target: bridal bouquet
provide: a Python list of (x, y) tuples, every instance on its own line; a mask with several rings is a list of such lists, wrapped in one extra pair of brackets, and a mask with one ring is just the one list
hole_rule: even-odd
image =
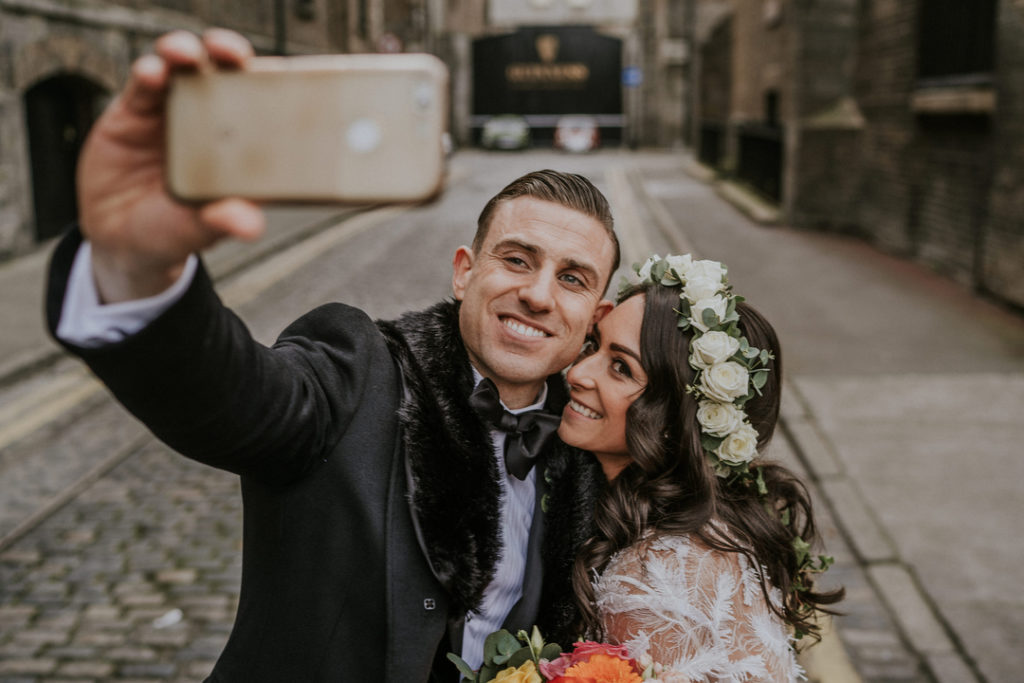
[(558, 643), (546, 643), (535, 626), (529, 636), (524, 630), (514, 636), (506, 630), (500, 630), (487, 637), (484, 646), (484, 660), (480, 669), (475, 671), (456, 655), (448, 654), (463, 676), (462, 683), (641, 683), (647, 680), (663, 680), (656, 677), (654, 664), (643, 666), (629, 655), (625, 647), (589, 641), (576, 642), (571, 652), (562, 652)]

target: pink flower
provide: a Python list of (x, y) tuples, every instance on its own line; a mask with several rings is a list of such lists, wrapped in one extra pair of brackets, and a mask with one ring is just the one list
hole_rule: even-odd
[(544, 676), (545, 680), (549, 681), (564, 675), (569, 666), (573, 663), (569, 654), (563, 653), (559, 658), (551, 661), (541, 659), (539, 666), (540, 673)]
[(593, 654), (603, 654), (621, 659), (627, 661), (632, 661), (625, 646), (594, 642), (595, 641), (579, 641), (574, 644), (573, 652), (570, 655), (572, 664), (588, 660)]

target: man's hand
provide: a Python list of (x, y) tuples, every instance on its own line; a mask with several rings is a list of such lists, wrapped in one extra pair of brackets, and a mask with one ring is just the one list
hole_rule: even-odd
[(188, 256), (228, 236), (250, 241), (261, 236), (266, 219), (257, 205), (241, 199), (225, 199), (197, 206), (182, 205), (167, 194), (164, 178), (164, 156), (165, 104), (171, 72), (209, 68), (242, 69), (254, 51), (245, 37), (223, 29), (210, 29), (201, 38), (181, 30), (164, 35), (156, 42), (155, 53), (143, 56), (134, 63), (128, 84), (94, 125), (83, 148), (76, 176), (82, 234), (92, 243), (94, 276), (101, 299), (107, 303), (147, 297), (163, 291), (178, 278)]

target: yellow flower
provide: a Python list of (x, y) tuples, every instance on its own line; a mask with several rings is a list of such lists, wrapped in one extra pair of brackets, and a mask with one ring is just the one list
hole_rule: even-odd
[(533, 660), (526, 660), (519, 668), (511, 667), (499, 672), (489, 683), (543, 683), (543, 680), (537, 671)]

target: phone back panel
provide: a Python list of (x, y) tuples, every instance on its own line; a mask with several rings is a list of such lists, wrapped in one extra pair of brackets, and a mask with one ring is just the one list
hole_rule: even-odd
[(442, 136), (447, 124), (447, 71), (441, 62), (430, 55), (342, 55), (286, 58), (256, 58), (246, 71), (184, 75), (173, 78), (168, 104), (167, 181), (172, 194), (186, 200), (206, 200), (228, 196), (238, 196), (271, 201), (393, 202), (423, 200), (438, 192), (443, 181), (444, 159)]

